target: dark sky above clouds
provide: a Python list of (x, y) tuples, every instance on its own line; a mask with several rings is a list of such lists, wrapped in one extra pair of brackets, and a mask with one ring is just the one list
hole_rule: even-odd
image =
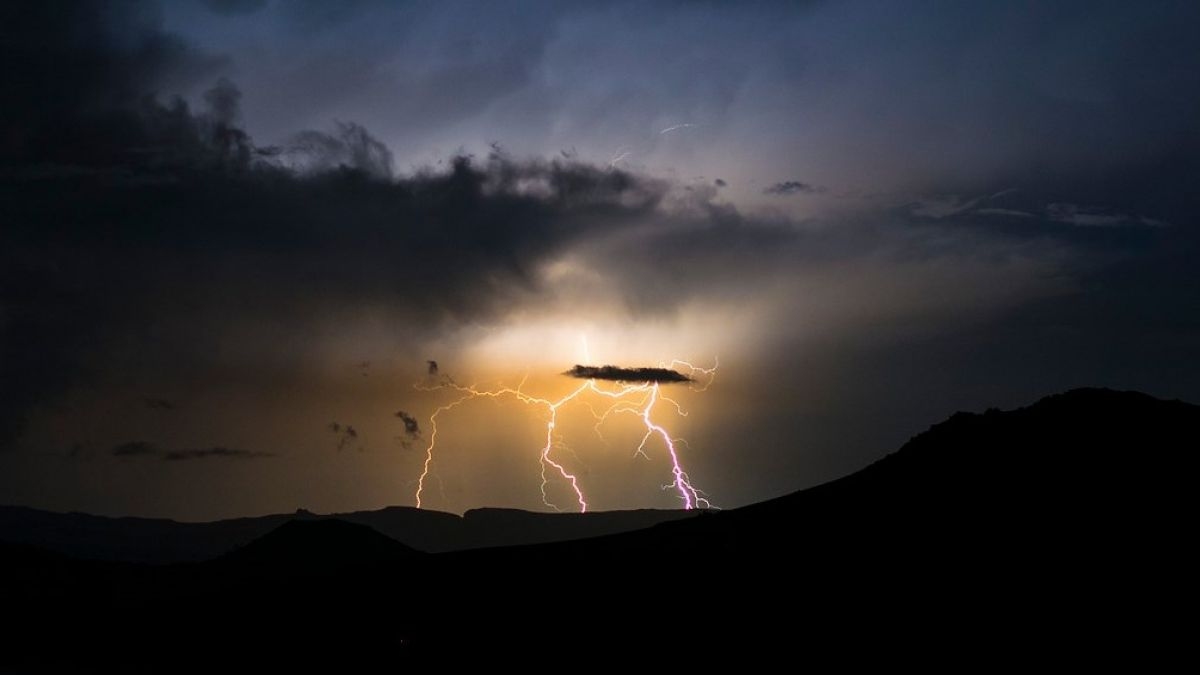
[[(722, 364), (711, 388), (679, 393), (687, 418), (662, 417), (687, 441), (688, 475), (721, 506), (739, 506), (857, 470), (955, 410), (1017, 405), (1071, 386), (1114, 386), (1200, 402), (1200, 222), (1200, 53), (1190, 35), (1200, 15), (1194, 3), (1131, 3), (637, 2), (208, 2), (32, 2), (0, 8), (0, 369), (0, 502), (105, 513), (210, 518), (306, 508), (322, 512), (411, 503), (424, 444), (394, 412), (402, 408), (423, 432), (444, 395), (416, 390), (433, 358), (455, 382), (528, 386), (551, 394), (573, 385), (559, 374), (590, 356), (594, 365)], [(462, 407), (442, 422), (446, 441), (428, 506), (453, 510), (489, 505), (539, 508), (536, 458), (545, 420), (512, 402)], [(633, 457), (637, 429), (617, 420), (599, 441), (578, 409), (559, 424), (597, 508), (674, 507), (661, 456)]]

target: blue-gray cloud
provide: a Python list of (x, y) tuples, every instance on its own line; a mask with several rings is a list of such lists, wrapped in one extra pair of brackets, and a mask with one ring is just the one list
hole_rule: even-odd
[(799, 194), (820, 194), (826, 192), (825, 188), (812, 184), (794, 180), (789, 180), (776, 183), (764, 189), (763, 193), (769, 195), (785, 196)]

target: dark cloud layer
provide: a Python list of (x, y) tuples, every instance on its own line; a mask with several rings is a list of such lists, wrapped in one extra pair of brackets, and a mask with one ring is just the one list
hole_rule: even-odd
[[(349, 302), (385, 302), (413, 319), (413, 334), (484, 317), (534, 287), (533, 267), (569, 243), (652, 211), (664, 192), (657, 183), (577, 163), (455, 159), (447, 169), (392, 180), (390, 151), (358, 125), (342, 122), (333, 133), (303, 132), (286, 148), (260, 148), (236, 124), (240, 91), (221, 79), (205, 94), (206, 110), (193, 111), (184, 101), (157, 96), (159, 75), (201, 71), (205, 59), (144, 22), (133, 4), (53, 3), (5, 8), (6, 30), (20, 36), (4, 40), (5, 61), (24, 65), (10, 72), (15, 86), (4, 87), (0, 198), (6, 214), (0, 257), (5, 318), (0, 375), (6, 383), (0, 402), (0, 444), (9, 445), (18, 437), (31, 408), (52, 400), (101, 365), (96, 360), (106, 344), (132, 338), (149, 322), (169, 322), (172, 312), (215, 311), (226, 324), (262, 312), (280, 315), (301, 311), (288, 298), (309, 297), (304, 313)], [(190, 345), (161, 344), (138, 357), (186, 363), (209, 350), (215, 325), (197, 325)]]
[(212, 458), (219, 459), (249, 459), (275, 457), (274, 453), (222, 447), (221, 446), (197, 449), (165, 450), (153, 444), (142, 441), (132, 441), (119, 444), (110, 449), (109, 454), (115, 457), (153, 457), (168, 461), (181, 461)]
[(564, 374), (574, 378), (585, 379), (593, 379), (624, 382), (657, 383), (670, 383), (691, 382), (692, 378), (672, 369), (656, 367), (643, 367), (629, 368), (610, 365), (598, 366), (575, 365), (572, 369), (568, 370)]
[(212, 458), (227, 459), (247, 459), (273, 457), (274, 453), (222, 447), (168, 451), (162, 454), (164, 460), (175, 461)]
[(330, 133), (310, 130), (297, 133), (287, 147), (282, 150), (272, 149), (272, 153), (282, 152), (292, 164), (310, 172), (326, 172), (337, 169), (350, 168), (373, 178), (384, 180), (392, 178), (393, 160), (391, 151), (382, 143), (373, 137), (360, 124), (336, 122), (336, 132)]

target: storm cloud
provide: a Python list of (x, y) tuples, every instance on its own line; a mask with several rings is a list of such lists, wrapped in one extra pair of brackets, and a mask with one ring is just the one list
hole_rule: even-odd
[(641, 367), (629, 368), (610, 365), (598, 366), (575, 365), (572, 369), (568, 370), (564, 374), (574, 378), (583, 379), (593, 379), (623, 382), (656, 383), (672, 383), (691, 382), (692, 378), (675, 370), (661, 367)]
[(3, 232), (3, 301), (6, 316), (1, 375), (6, 383), (0, 407), (0, 444), (8, 446), (19, 436), (30, 408), (55, 399), (81, 378), (96, 374), (105, 345), (122, 342), (150, 320), (168, 331), (179, 330), (196, 310), (219, 319), (193, 327), (189, 347), (162, 341), (137, 357), (144, 361), (203, 362), (224, 330), (265, 311), (278, 316), (306, 313), (288, 299), (308, 295), (319, 313), (336, 314), (346, 303), (385, 302), (413, 320), (408, 329), (413, 336), (485, 316), (537, 289), (536, 266), (571, 243), (652, 212), (666, 191), (661, 183), (577, 163), (455, 157), (448, 167), (392, 180), (390, 151), (355, 123), (335, 123), (335, 132), (303, 131), (285, 149), (258, 147), (237, 125), (241, 94), (231, 82), (219, 79), (203, 96), (207, 109), (195, 111), (181, 99), (156, 96), (160, 79), (205, 73), (209, 59), (147, 24), (135, 4), (65, 3), (60, 11), (33, 6), (6, 9), (7, 26), (21, 26), (22, 38), (4, 41), (6, 62), (21, 64), (14, 87), (6, 87), (2, 195), (8, 215)]

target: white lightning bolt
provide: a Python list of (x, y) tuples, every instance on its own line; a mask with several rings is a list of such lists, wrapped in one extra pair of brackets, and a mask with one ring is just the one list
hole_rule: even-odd
[(684, 123), (675, 125), (662, 129), (659, 133), (660, 135), (668, 133), (677, 130), (687, 128), (693, 128), (698, 126), (697, 124), (689, 123)]

